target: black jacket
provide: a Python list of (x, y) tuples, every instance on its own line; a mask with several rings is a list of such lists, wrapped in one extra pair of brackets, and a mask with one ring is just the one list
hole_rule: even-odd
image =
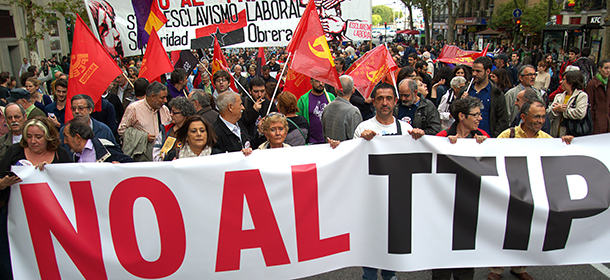
[[(423, 129), (426, 135), (435, 135), (442, 130), (439, 112), (433, 103), (429, 100), (424, 97), (421, 93), (417, 93), (420, 99), (418, 108), (416, 109), (414, 119), (410, 121), (413, 128), (418, 128)], [(398, 118), (399, 108), (404, 105), (400, 104), (396, 106), (395, 105), (394, 116)]]
[(246, 142), (250, 142), (250, 147), (254, 149), (258, 147), (248, 133), (246, 127), (239, 121), (235, 124), (240, 127), (241, 139), (234, 134), (229, 129), (221, 119), (219, 115), (213, 125), (217, 137), (217, 141), (214, 147), (222, 152), (229, 152), (240, 151), (245, 148)]
[(263, 102), (261, 107), (258, 112), (253, 108), (254, 103), (250, 98), (246, 96), (242, 101), (245, 109), (241, 116), (240, 121), (246, 128), (249, 135), (256, 135), (257, 130), (256, 123), (259, 117), (263, 118), (266, 114), (270, 104), (271, 104), (271, 112), (277, 112), (276, 106), (266, 99)]
[[(91, 139), (96, 155), (96, 162), (118, 162), (122, 163), (129, 162), (135, 161), (130, 157), (124, 154), (118, 147), (108, 140), (104, 139), (99, 139), (95, 137)], [(73, 158), (73, 162), (78, 162), (79, 158), (74, 153)]]

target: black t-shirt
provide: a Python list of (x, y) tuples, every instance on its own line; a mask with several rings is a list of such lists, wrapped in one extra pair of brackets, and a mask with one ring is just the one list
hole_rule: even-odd
[(9, 89), (3, 86), (0, 86), (0, 98), (4, 99), (8, 98), (10, 93), (9, 94)]

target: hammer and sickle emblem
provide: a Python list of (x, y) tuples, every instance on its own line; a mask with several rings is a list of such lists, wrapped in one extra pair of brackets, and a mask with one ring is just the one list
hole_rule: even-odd
[[(325, 58), (329, 60), (332, 66), (335, 66), (334, 61), (330, 53), (330, 51), (324, 35), (321, 36), (315, 39), (313, 46), (312, 46), (310, 42), (308, 42), (309, 47), (312, 53), (317, 56), (321, 58)], [(315, 47), (321, 46), (322, 50), (323, 51), (320, 51)]]
[(374, 71), (369, 72), (366, 74), (368, 79), (372, 82), (375, 82), (377, 79), (380, 73), (379, 69)]

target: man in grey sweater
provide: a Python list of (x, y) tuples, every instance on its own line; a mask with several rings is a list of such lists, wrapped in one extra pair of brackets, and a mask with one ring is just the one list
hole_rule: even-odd
[(352, 139), (355, 129), (362, 120), (361, 114), (358, 108), (352, 105), (349, 100), (354, 91), (354, 81), (350, 76), (344, 75), (339, 78), (343, 89), (343, 91), (337, 91), (338, 97), (326, 106), (321, 119), (324, 138), (341, 141)]

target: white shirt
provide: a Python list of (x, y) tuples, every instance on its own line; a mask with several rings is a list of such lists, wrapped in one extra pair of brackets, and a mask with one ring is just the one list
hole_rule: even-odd
[(18, 143), (19, 143), (22, 138), (22, 134), (18, 135), (12, 135), (12, 142), (13, 144)]
[(231, 123), (223, 118), (219, 115), (220, 118), (230, 131), (237, 136), (240, 140), (241, 142), (241, 133), (239, 125), (236, 125)]
[[(394, 121), (391, 124), (387, 125), (382, 124), (378, 121), (376, 117), (374, 117), (360, 123), (355, 130), (353, 138), (361, 138), (361, 133), (367, 130), (371, 130), (382, 136), (386, 135), (397, 134), (397, 127), (395, 123), (397, 119), (393, 117)], [(399, 124), (401, 125), (402, 135), (407, 135), (408, 133), (407, 131), (413, 129), (411, 125), (404, 121), (399, 120)]]

